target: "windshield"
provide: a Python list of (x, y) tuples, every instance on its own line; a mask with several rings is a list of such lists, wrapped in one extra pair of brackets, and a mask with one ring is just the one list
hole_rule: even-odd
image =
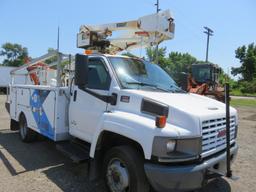
[(117, 76), (121, 83), (124, 88), (133, 89), (152, 89), (160, 91), (177, 92), (185, 92), (180, 89), (172, 78), (162, 69), (157, 65), (135, 58), (113, 57), (109, 57), (109, 59), (116, 72)]

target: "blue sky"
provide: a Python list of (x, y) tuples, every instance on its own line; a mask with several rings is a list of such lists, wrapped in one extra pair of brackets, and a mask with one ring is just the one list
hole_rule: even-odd
[[(122, 21), (136, 19), (141, 16), (154, 13), (156, 8), (154, 7), (155, 0), (109, 0), (105, 1), (101, 0), (74, 0), (70, 1), (64, 0), (44, 0), (40, 1), (30, 0), (0, 0), (0, 45), (6, 42), (18, 43), (28, 48), (30, 56), (37, 57), (45, 53), (49, 47), (56, 48), (57, 30), (58, 24), (61, 30), (60, 39), (60, 50), (65, 53), (73, 53), (82, 52), (82, 50), (76, 48), (76, 35), (81, 24), (97, 24)], [(160, 0), (160, 8), (163, 10), (170, 9), (174, 17), (176, 25), (175, 39), (160, 44), (160, 47), (167, 46), (168, 52), (172, 51), (187, 52), (201, 60), (205, 60), (206, 38), (206, 34), (203, 33), (203, 26), (207, 26), (214, 30), (214, 35), (210, 41), (209, 60), (220, 65), (226, 71), (233, 66), (240, 66), (239, 62), (235, 57), (235, 49), (242, 45), (256, 42), (256, 1), (252, 0), (216, 0), (212, 1), (200, 0)]]

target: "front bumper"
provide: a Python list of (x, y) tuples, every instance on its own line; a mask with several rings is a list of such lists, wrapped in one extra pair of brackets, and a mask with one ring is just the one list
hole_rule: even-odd
[[(148, 179), (152, 186), (155, 190), (163, 192), (168, 191), (187, 191), (196, 189), (200, 188), (207, 182), (207, 178), (209, 171), (213, 166), (218, 165), (219, 168), (215, 170), (221, 172), (225, 171), (226, 165), (226, 152), (223, 153), (215, 157), (209, 159), (200, 164), (196, 164), (179, 166), (172, 166), (155, 164), (149, 163), (145, 163), (144, 166), (145, 172)], [(238, 145), (234, 145), (230, 150), (233, 160), (236, 155), (238, 150)]]

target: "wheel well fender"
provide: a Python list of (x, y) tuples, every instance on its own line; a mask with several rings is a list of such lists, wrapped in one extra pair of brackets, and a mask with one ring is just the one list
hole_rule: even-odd
[[(150, 159), (151, 157), (153, 138), (154, 140), (154, 128), (155, 124), (153, 120), (134, 114), (128, 113), (120, 113), (116, 112), (114, 113), (109, 113), (105, 115), (103, 119), (96, 129), (93, 136), (91, 143), (90, 153), (90, 157), (93, 158), (97, 149), (98, 149), (102, 141), (108, 140), (112, 142), (111, 146), (112, 145), (116, 144), (125, 144), (126, 141), (128, 143), (126, 144), (137, 143), (132, 145), (139, 148), (142, 153), (145, 159)], [(107, 137), (109, 139), (103, 139)]]
[(26, 118), (25, 113), (22, 111), (21, 110), (18, 116), (18, 120), (17, 118), (18, 122), (19, 122), (22, 117)]
[(143, 148), (140, 143), (132, 139), (114, 132), (103, 130), (105, 131), (102, 131), (98, 138), (96, 146), (96, 150), (106, 151), (115, 146), (128, 145), (132, 146), (133, 147), (138, 150), (138, 151), (143, 157), (143, 158), (145, 157), (144, 154)]

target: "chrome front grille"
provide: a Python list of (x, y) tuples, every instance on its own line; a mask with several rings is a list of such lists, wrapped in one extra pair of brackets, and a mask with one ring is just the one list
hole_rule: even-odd
[[(226, 118), (218, 118), (216, 119), (212, 119), (203, 121), (202, 124), (202, 155), (204, 156), (209, 155), (222, 149), (226, 147)], [(230, 141), (234, 140), (235, 136), (236, 129), (235, 116), (231, 116), (230, 119)]]

